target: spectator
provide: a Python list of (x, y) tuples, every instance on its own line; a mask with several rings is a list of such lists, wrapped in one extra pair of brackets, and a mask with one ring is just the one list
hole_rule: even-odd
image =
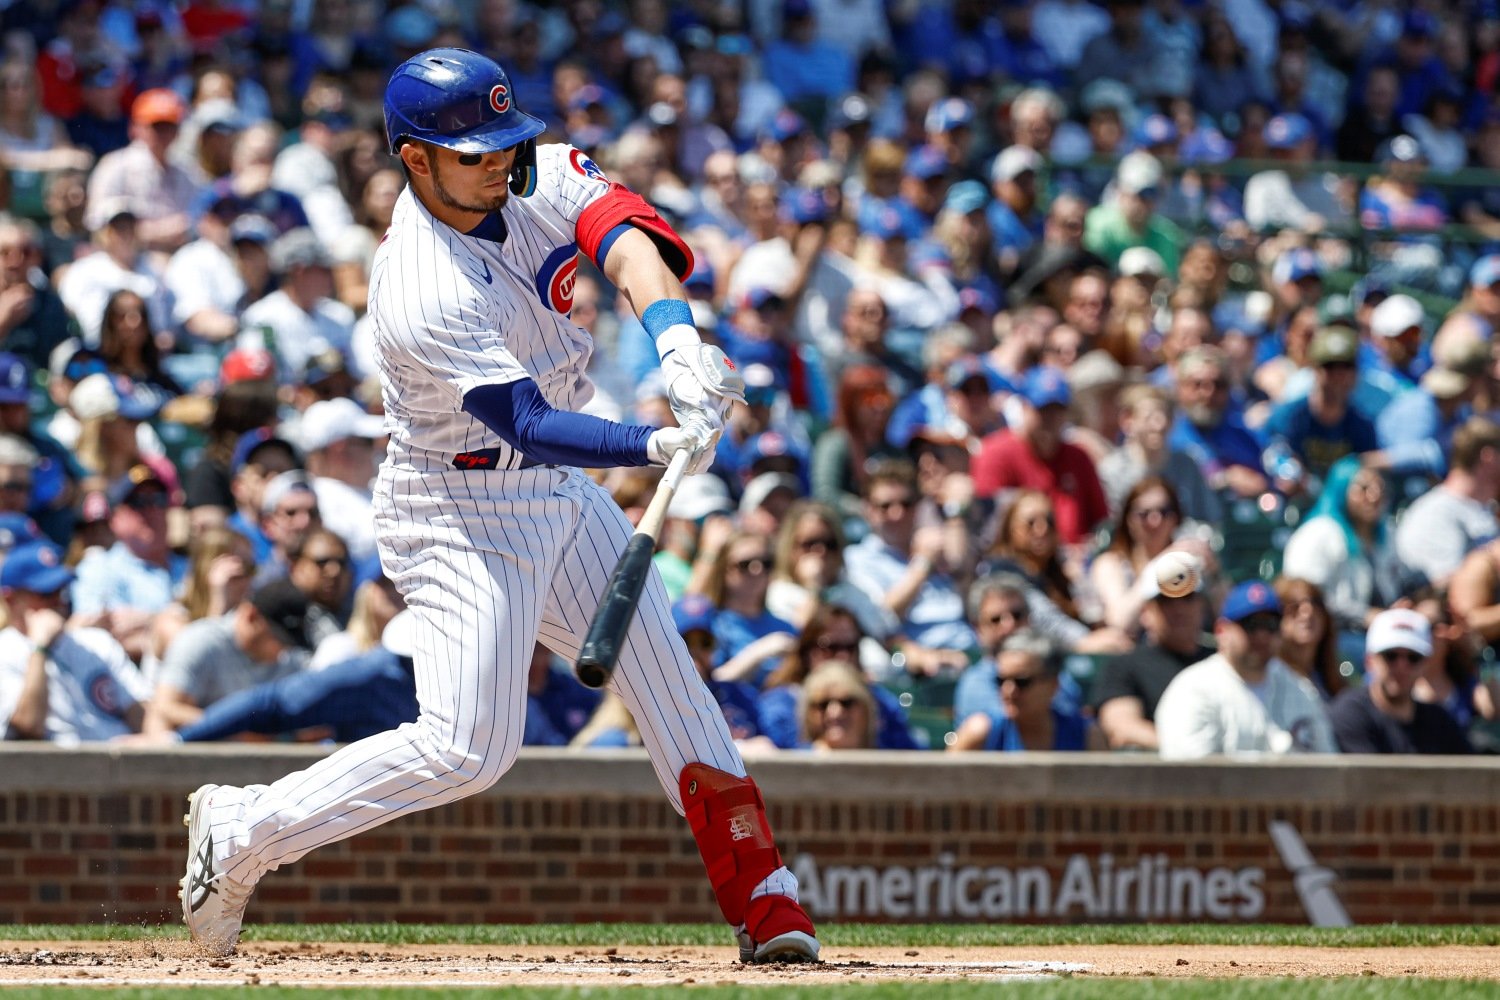
[(63, 564), (63, 551), (47, 541), (34, 541), (11, 550), (0, 569), (0, 591), (9, 620), (0, 638), (0, 739), (47, 740), (64, 746), (111, 739), (141, 729), (146, 688), (125, 650), (104, 630), (90, 626), (90, 617), (65, 618), (67, 590), (74, 576)]
[(775, 556), (766, 602), (768, 610), (779, 618), (804, 629), (813, 612), (824, 603), (831, 603), (847, 609), (855, 615), (865, 633), (880, 638), (893, 634), (896, 626), (894, 619), (847, 579), (844, 564), (845, 541), (839, 517), (832, 508), (816, 501), (804, 500), (793, 504), (783, 519), (776, 539)]
[(1037, 633), (1023, 629), (1005, 641), (994, 663), (1002, 705), (1000, 710), (977, 713), (963, 720), (949, 749), (956, 751), (974, 750), (1023, 751), (1077, 751), (1100, 748), (1097, 736), (1083, 715), (1060, 712), (1053, 698), (1057, 692), (1060, 662), (1050, 642)]
[(310, 359), (330, 347), (348, 354), (354, 321), (352, 309), (332, 298), (331, 259), (313, 231), (303, 227), (280, 236), (272, 247), (272, 269), (280, 281), (278, 289), (245, 310), (238, 347), (267, 349), (277, 356), (282, 384), (292, 383)]
[(1004, 429), (985, 437), (972, 463), (976, 491), (980, 497), (993, 497), (1001, 490), (1021, 488), (1039, 490), (1047, 496), (1053, 508), (1063, 544), (1078, 545), (1108, 514), (1108, 505), (1092, 462), (1082, 449), (1062, 439), (1072, 395), (1062, 371), (1042, 366), (1028, 374), (1021, 393), (1027, 404), (1017, 430)]
[[(854, 64), (845, 50), (818, 37), (819, 27), (809, 0), (787, 0), (782, 9), (783, 37), (768, 42), (762, 62), (765, 78), (773, 82), (788, 101), (795, 102), (808, 98), (830, 99), (842, 96), (854, 87)], [(838, 17), (848, 16), (841, 12)]]
[(349, 601), (352, 591), (352, 573), (349, 552), (341, 537), (326, 527), (319, 527), (308, 532), (296, 547), (289, 550), (290, 562), (288, 577), (310, 600), (306, 620), (306, 632), (310, 647), (315, 651), (322, 642), (343, 630), (348, 623)]
[(158, 342), (158, 333), (152, 328), (145, 300), (134, 289), (124, 288), (112, 293), (106, 301), (100, 329), (98, 355), (110, 373), (128, 378), (138, 391), (153, 395), (163, 407), (174, 398), (183, 395), (184, 390), (163, 367), (161, 346)]
[[(1272, 442), (1283, 445), (1300, 460), (1312, 484), (1325, 479), (1335, 463), (1347, 456), (1363, 456), (1378, 449), (1378, 441), (1373, 423), (1350, 404), (1356, 383), (1358, 343), (1356, 334), (1344, 327), (1325, 327), (1315, 334), (1308, 351), (1309, 360), (1317, 367), (1313, 389), (1305, 399), (1287, 402), (1273, 411), (1265, 426), (1265, 434)], [(1307, 487), (1307, 482), (1292, 482), (1288, 488)]]
[(1178, 539), (1184, 521), (1176, 494), (1167, 480), (1149, 475), (1137, 483), (1128, 493), (1120, 510), (1107, 548), (1094, 559), (1089, 571), (1091, 588), (1102, 605), (1104, 624), (1128, 632), (1134, 632), (1139, 622), (1142, 605), (1149, 597), (1145, 576), (1148, 565), (1166, 550), (1193, 551), (1207, 570), (1213, 556), (1207, 545), (1194, 538)]
[(13, 58), (0, 65), (0, 169), (8, 170), (12, 186), (10, 208), (16, 215), (39, 219), (43, 214), (43, 185), (47, 172), (64, 168), (87, 169), (93, 158), (88, 152), (74, 148), (61, 124), (39, 106), (36, 70), (21, 59)]
[[(208, 441), (196, 462), (184, 474), (185, 503), (195, 529), (226, 523), (236, 512), (237, 505), (233, 487), (236, 452), (243, 438), (248, 448), (262, 443), (272, 437), (268, 425), (275, 421), (277, 408), (276, 386), (268, 379), (274, 369), (274, 360), (267, 353), (235, 355), (232, 351), (225, 364), (246, 362), (246, 374), (258, 374), (264, 377), (228, 380), (218, 392), (207, 430)], [(238, 531), (253, 538), (248, 528), (254, 525), (254, 518), (249, 525), (236, 525)], [(264, 430), (251, 440), (244, 435)]]
[[(1416, 610), (1432, 622), (1433, 654), (1423, 662), (1423, 670), (1412, 691), (1413, 700), (1440, 706), (1466, 734), (1476, 726), (1484, 726), (1500, 717), (1500, 680), (1483, 677), (1480, 672), (1479, 647), (1470, 631), (1434, 596), (1417, 603)], [(1477, 749), (1478, 739), (1470, 739)]]
[(1496, 537), (1497, 525), (1491, 507), (1500, 496), (1500, 425), (1485, 417), (1470, 417), (1453, 434), (1450, 468), (1444, 480), (1413, 502), (1403, 514), (1396, 530), (1395, 549), (1404, 569), (1423, 575), (1434, 587), (1446, 587), (1467, 553)]
[(1280, 636), (1281, 640), (1279, 656), (1293, 671), (1311, 682), (1325, 701), (1329, 701), (1347, 686), (1338, 649), (1338, 636), (1334, 621), (1320, 588), (1310, 581), (1284, 575), (1275, 580), (1274, 587), (1284, 609)]
[(1316, 584), (1322, 591), (1339, 630), (1362, 633), (1379, 611), (1400, 595), (1400, 571), (1386, 531), (1386, 486), (1379, 472), (1362, 466), (1353, 455), (1334, 464), (1308, 517), (1286, 541), (1284, 573)]
[(188, 567), (183, 579), (180, 599), (164, 607), (153, 619), (152, 657), (159, 661), (183, 628), (192, 622), (206, 618), (222, 616), (237, 606), (248, 596), (253, 568), (253, 551), (248, 539), (225, 526), (216, 526), (194, 534), (189, 546)]
[(390, 579), (382, 575), (358, 585), (355, 590), (348, 622), (344, 629), (326, 638), (318, 644), (314, 655), (309, 664), (309, 669), (316, 671), (371, 651), (381, 644), (383, 633), (393, 619), (405, 608), (404, 600)]
[(167, 486), (148, 465), (137, 465), (109, 483), (110, 527), (116, 541), (108, 550), (91, 551), (78, 565), (71, 593), (74, 611), (81, 614), (107, 613), (108, 629), (136, 660), (144, 656), (150, 648), (151, 628), (155, 615), (170, 605), (187, 572), (187, 561), (171, 552), (167, 535), (167, 515), (171, 501)]
[(1364, 228), (1373, 230), (1426, 231), (1438, 229), (1448, 222), (1448, 212), (1442, 197), (1422, 184), (1429, 167), (1428, 160), (1419, 143), (1409, 135), (1401, 134), (1387, 141), (1376, 154), (1382, 172), (1367, 183), (1359, 199), (1359, 218)]
[(1314, 124), (1301, 114), (1292, 113), (1273, 117), (1265, 127), (1265, 139), (1274, 156), (1285, 164), (1285, 168), (1262, 171), (1252, 176), (1245, 185), (1244, 216), (1251, 227), (1259, 231), (1293, 229), (1315, 234), (1326, 228), (1343, 226), (1349, 217), (1342, 180), (1334, 173), (1308, 170), (1318, 155), (1319, 138)]
[(77, 483), (88, 473), (61, 444), (32, 426), (30, 403), (31, 373), (25, 361), (13, 354), (0, 352), (0, 432), (18, 436), (38, 452), (39, 458), (34, 468), (28, 512), (52, 541), (62, 544), (69, 541), (75, 518), (74, 506), (81, 497), (77, 490)]
[(259, 528), (270, 547), (266, 557), (257, 559), (258, 568), (255, 581), (258, 586), (283, 576), (290, 570), (292, 552), (301, 546), (308, 533), (322, 526), (322, 520), (311, 478), (307, 473), (299, 468), (293, 468), (268, 479), (261, 489)]
[(886, 434), (894, 401), (884, 369), (876, 365), (858, 364), (845, 368), (839, 380), (833, 426), (819, 436), (812, 458), (812, 492), (814, 497), (836, 508), (845, 519), (857, 520), (861, 513), (861, 497), (872, 461), (898, 457), (898, 452), (886, 443)]
[(769, 749), (775, 746), (764, 733), (758, 692), (752, 684), (736, 681), (720, 681), (713, 676), (718, 643), (712, 628), (715, 610), (711, 602), (700, 595), (690, 595), (673, 605), (672, 613), (675, 625), (681, 635), (705, 685), (718, 703), (736, 743), (743, 746), (742, 741), (755, 741), (755, 745)]
[(1363, 687), (1352, 687), (1341, 693), (1332, 705), (1331, 716), (1340, 749), (1345, 753), (1466, 754), (1472, 751), (1462, 731), (1442, 707), (1413, 700), (1412, 691), (1422, 672), (1423, 662), (1434, 653), (1429, 621), (1413, 610), (1396, 608), (1385, 611), (1371, 621), (1364, 660), (1368, 683)]
[(374, 442), (385, 436), (383, 417), (365, 412), (352, 398), (337, 398), (314, 403), (307, 408), (298, 425), (298, 434), (320, 513), (326, 523), (344, 542), (364, 577), (371, 575), (369, 569), (378, 558), (375, 549), (373, 499), (371, 484), (376, 468)]
[(964, 618), (963, 601), (955, 579), (949, 573), (949, 558), (942, 528), (936, 524), (917, 528), (916, 508), (920, 498), (913, 469), (906, 463), (881, 463), (868, 476), (865, 494), (865, 516), (871, 531), (863, 540), (845, 550), (845, 561), (850, 581), (900, 623), (895, 640), (908, 671), (915, 675), (955, 674), (967, 664), (967, 653), (976, 640)]
[(1270, 585), (1254, 580), (1237, 586), (1229, 595), (1213, 628), (1219, 652), (1183, 670), (1169, 683), (1157, 706), (1155, 719), (1161, 756), (1165, 759), (1191, 759), (1217, 754), (1334, 752), (1333, 732), (1315, 688), (1277, 658), (1282, 607)]
[(144, 252), (136, 210), (127, 200), (116, 197), (101, 204), (91, 203), (91, 217), (101, 220), (91, 230), (93, 242), (99, 249), (71, 265), (59, 281), (58, 294), (78, 323), (84, 342), (97, 347), (107, 302), (113, 293), (122, 289), (133, 290), (146, 302), (151, 328), (168, 329), (172, 322), (168, 294), (154, 266)]
[[(734, 530), (712, 558), (712, 569), (701, 591), (715, 606), (714, 632), (719, 644), (720, 666), (737, 663), (732, 676), (719, 675), (727, 680), (747, 680), (759, 689), (776, 667), (775, 660), (791, 648), (797, 631), (794, 626), (770, 613), (765, 604), (773, 558), (770, 537)], [(696, 592), (690, 583), (689, 593)]]
[(1094, 708), (1102, 736), (1110, 749), (1157, 749), (1158, 741), (1155, 722), (1159, 701), (1171, 682), (1182, 670), (1211, 656), (1214, 651), (1203, 643), (1203, 624), (1205, 619), (1204, 574), (1195, 571), (1193, 588), (1185, 596), (1169, 597), (1161, 593), (1157, 575), (1162, 563), (1152, 563), (1141, 576), (1141, 592), (1145, 599), (1140, 615), (1145, 637), (1136, 647), (1122, 656), (1103, 661), (1093, 687)]
[(168, 649), (147, 712), (143, 732), (153, 736), (168, 733), (200, 719), (204, 709), (226, 697), (268, 681), (289, 676), (303, 670), (310, 645), (305, 628), (309, 599), (289, 581), (281, 580), (261, 586), (227, 615), (195, 621), (182, 630)]
[[(170, 253), (186, 243), (190, 233), (189, 211), (198, 188), (185, 171), (170, 161), (168, 153), (179, 132), (187, 108), (180, 97), (171, 90), (160, 88), (145, 91), (135, 98), (131, 108), (130, 145), (100, 158), (89, 180), (87, 227), (96, 233), (110, 225), (113, 217), (125, 212), (138, 221), (139, 246), (145, 250)], [(157, 325), (164, 328), (168, 321), (162, 316)], [(91, 321), (80, 317), (88, 330)]]
[(1015, 145), (1004, 150), (994, 158), (990, 172), (991, 190), (995, 197), (986, 210), (986, 217), (993, 242), (993, 252), (998, 258), (1000, 271), (1005, 274), (1016, 273), (1023, 256), (1033, 243), (1043, 238), (1044, 224), (1040, 208), (1038, 175), (1044, 164), (1041, 154), (1027, 146)]
[(1110, 510), (1117, 514), (1123, 509), (1125, 497), (1136, 484), (1148, 476), (1159, 476), (1167, 482), (1180, 499), (1183, 516), (1205, 524), (1219, 524), (1224, 516), (1220, 496), (1208, 487), (1202, 471), (1187, 452), (1170, 446), (1168, 432), (1173, 422), (1173, 407), (1170, 396), (1163, 390), (1153, 386), (1131, 385), (1120, 394), (1120, 424), (1125, 440), (1098, 464), (1098, 474), (1109, 501)]
[(1238, 114), (1239, 109), (1248, 101), (1266, 96), (1266, 83), (1256, 64), (1249, 59), (1230, 22), (1222, 16), (1209, 15), (1204, 28), (1203, 60), (1197, 65), (1193, 95), (1193, 105), (1221, 124)]
[(862, 749), (876, 749), (878, 711), (871, 689), (857, 669), (845, 661), (833, 660), (821, 666), (807, 676), (800, 702), (800, 745), (819, 751)]
[(34, 223), (0, 216), (0, 343), (6, 352), (23, 358), (34, 368), (46, 367), (52, 351), (69, 336), (71, 324), (63, 303), (36, 262), (41, 250), (40, 235)]
[[(76, 449), (78, 461), (83, 468), (107, 484), (122, 477), (137, 465), (147, 465), (175, 500), (181, 489), (175, 468), (162, 454), (162, 444), (147, 422), (161, 411), (162, 398), (139, 388), (127, 378), (97, 372), (81, 380), (69, 395), (69, 410), (77, 420)], [(50, 425), (62, 434), (60, 417)]]
[[(845, 607), (829, 603), (818, 607), (798, 637), (795, 646), (768, 680), (758, 700), (761, 730), (778, 748), (791, 749), (799, 745), (799, 706), (808, 676), (829, 662), (847, 663), (857, 669), (863, 654), (874, 643), (863, 633), (855, 615)], [(881, 749), (918, 749), (910, 732), (906, 714), (896, 695), (883, 687), (871, 684), (870, 691), (875, 703), (876, 730), (875, 743)]]
[(1395, 113), (1399, 90), (1400, 79), (1392, 66), (1377, 66), (1371, 68), (1365, 79), (1361, 100), (1351, 108), (1335, 137), (1335, 153), (1339, 160), (1361, 163), (1373, 163), (1378, 149), (1403, 131)]
[(1119, 163), (1115, 177), (1113, 202), (1093, 208), (1088, 212), (1083, 242), (1085, 247), (1103, 258), (1112, 267), (1117, 266), (1121, 255), (1126, 249), (1137, 246), (1149, 247), (1159, 255), (1171, 275), (1176, 275), (1182, 246), (1187, 241), (1178, 227), (1156, 211), (1163, 179), (1161, 163), (1149, 153), (1138, 151), (1126, 155)]

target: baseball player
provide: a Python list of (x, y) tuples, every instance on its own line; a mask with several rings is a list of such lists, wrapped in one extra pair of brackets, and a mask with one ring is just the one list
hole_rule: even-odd
[[(507, 75), (496, 62), (468, 50), (446, 48), (423, 52), (396, 68), (385, 93), (386, 133), (409, 178), (372, 266), (369, 298), (390, 443), (373, 495), (382, 565), (413, 612), (418, 721), (353, 744), (266, 787), (203, 786), (189, 798), (189, 860), (180, 898), (193, 938), (217, 954), (232, 952), (251, 892), (261, 876), (318, 848), (409, 813), (483, 791), (506, 773), (522, 743), (528, 671), (534, 641), (573, 659), (632, 526), (609, 496), (577, 467), (664, 465), (685, 449), (690, 473), (708, 467), (730, 403), (742, 398), (743, 384), (723, 352), (700, 342), (680, 282), (692, 269), (691, 251), (648, 203), (604, 175), (584, 153), (565, 145), (535, 145), (544, 124), (519, 110)], [(741, 961), (817, 961), (819, 942), (771, 836), (761, 796), (673, 624), (666, 590), (653, 572), (610, 685), (629, 706), (667, 796), (689, 821), (722, 911), (738, 934)], [(626, 426), (577, 412), (589, 399), (590, 336), (568, 320), (579, 253), (588, 256), (620, 290), (655, 339), (678, 426), (655, 429)]]

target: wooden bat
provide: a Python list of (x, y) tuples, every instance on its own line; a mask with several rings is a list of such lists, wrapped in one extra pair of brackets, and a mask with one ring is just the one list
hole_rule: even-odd
[(604, 687), (612, 675), (651, 566), (657, 540), (671, 501), (685, 475), (690, 453), (685, 448), (674, 454), (652, 500), (614, 568), (603, 596), (595, 612), (575, 666), (575, 675), (585, 686), (596, 689)]

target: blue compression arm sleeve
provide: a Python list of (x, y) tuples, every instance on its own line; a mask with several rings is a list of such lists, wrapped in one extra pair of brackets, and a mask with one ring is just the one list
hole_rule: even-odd
[(647, 442), (653, 428), (621, 425), (595, 416), (554, 409), (543, 397), (533, 379), (521, 379), (513, 382), (478, 385), (464, 394), (462, 409), (482, 422), (518, 451), (536, 462), (589, 468), (648, 465)]

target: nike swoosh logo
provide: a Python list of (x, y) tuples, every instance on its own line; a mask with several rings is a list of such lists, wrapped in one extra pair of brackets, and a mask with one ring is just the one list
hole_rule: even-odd
[(492, 276), (487, 263), (471, 257), (471, 261), (476, 265), (482, 269), (482, 273), (475, 272), (474, 276), (481, 279), (487, 284), (492, 284)]

